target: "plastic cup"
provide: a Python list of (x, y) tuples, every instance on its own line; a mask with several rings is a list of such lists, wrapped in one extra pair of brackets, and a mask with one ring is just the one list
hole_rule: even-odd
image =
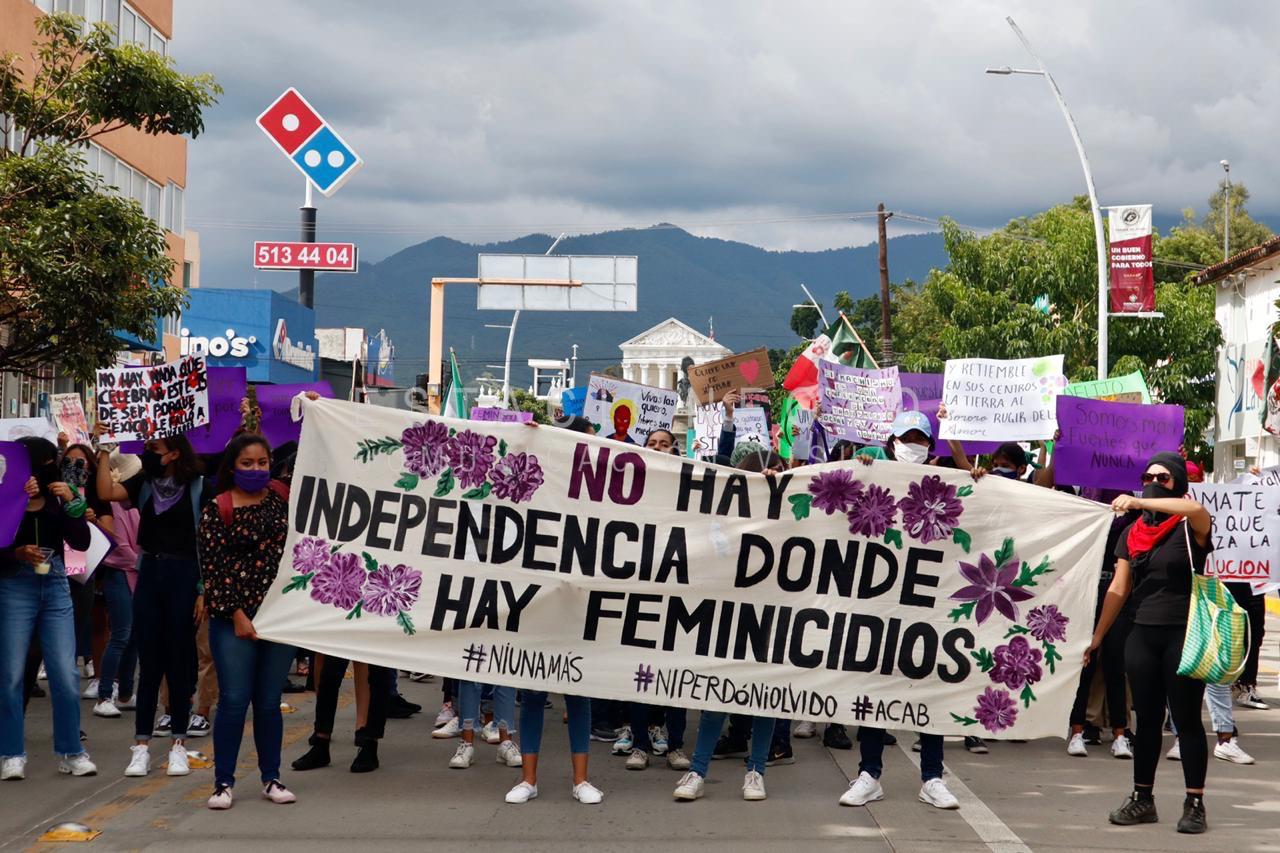
[(35, 564), (35, 573), (38, 575), (46, 575), (51, 571), (52, 565), (50, 561), (54, 553), (54, 549), (42, 547), (37, 549), (40, 553), (40, 561)]

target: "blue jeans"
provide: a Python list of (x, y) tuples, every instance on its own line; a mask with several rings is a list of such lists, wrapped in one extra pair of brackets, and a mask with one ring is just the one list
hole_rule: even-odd
[[(458, 704), (457, 711), (464, 731), (474, 729), (474, 722), (481, 719), (481, 701), (483, 684), (471, 681), (460, 681), (458, 688)], [(515, 688), (496, 685), (493, 688), (493, 703), (494, 723), (500, 728), (510, 732), (514, 730), (515, 716)]]
[[(877, 779), (881, 776), (883, 766), (884, 730), (864, 726), (859, 728), (858, 737), (860, 748), (860, 758), (859, 771), (867, 773)], [(932, 779), (941, 778), (943, 774), (943, 736), (934, 734), (921, 734), (921, 756), (920, 767), (922, 781), (926, 782)]]
[(114, 684), (118, 678), (120, 698), (129, 698), (133, 696), (135, 671), (137, 666), (137, 647), (132, 635), (133, 612), (133, 594), (129, 587), (127, 574), (124, 570), (103, 566), (98, 569), (107, 609), (110, 637), (101, 659), (98, 696), (99, 701), (111, 698)]
[[(521, 746), (524, 755), (539, 754), (542, 736), (547, 692), (523, 690), (521, 700), (520, 716)], [(568, 732), (572, 754), (585, 754), (589, 751), (590, 727), (590, 700), (584, 697), (565, 695), (565, 700), (568, 717)]]
[(24, 736), (23, 675), (33, 635), (38, 631), (51, 695), (55, 754), (67, 756), (85, 752), (79, 737), (80, 725), (79, 675), (76, 667), (75, 630), (74, 612), (61, 555), (51, 557), (52, 569), (48, 575), (37, 575), (30, 564), (22, 564), (16, 573), (0, 578), (0, 757), (25, 756)]
[[(691, 769), (704, 778), (707, 777), (710, 761), (728, 714), (724, 712), (705, 710), (701, 712)], [(748, 770), (764, 773), (775, 726), (774, 719), (765, 717), (752, 717), (749, 757), (747, 761)]]
[(263, 784), (279, 778), (283, 731), (283, 722), (280, 703), (283, 686), (295, 654), (294, 647), (262, 640), (236, 638), (233, 621), (216, 616), (209, 622), (209, 640), (219, 682), (219, 695), (213, 727), (216, 785), (234, 786), (234, 774), (249, 704), (253, 704), (253, 735)]

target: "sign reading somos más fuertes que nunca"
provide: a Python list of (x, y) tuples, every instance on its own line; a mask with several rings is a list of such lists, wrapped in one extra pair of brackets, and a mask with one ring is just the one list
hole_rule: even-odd
[(322, 400), (302, 404), (305, 416), (291, 493), (291, 528), (279, 574), (254, 622), (260, 636), (359, 660), (468, 679), (589, 696), (774, 716), (1017, 738), (1062, 736), (1092, 627), (1098, 577), (1110, 515), (1108, 508), (1049, 490), (990, 477), (975, 483), (962, 472), (884, 461), (813, 466), (765, 477), (564, 430), (515, 424), (478, 423)]

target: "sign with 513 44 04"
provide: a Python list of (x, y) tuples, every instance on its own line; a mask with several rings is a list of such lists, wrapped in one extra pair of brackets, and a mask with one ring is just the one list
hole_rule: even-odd
[(358, 252), (356, 245), (351, 243), (317, 243), (260, 241), (254, 243), (254, 265), (256, 269), (279, 270), (314, 270), (334, 272), (357, 272)]

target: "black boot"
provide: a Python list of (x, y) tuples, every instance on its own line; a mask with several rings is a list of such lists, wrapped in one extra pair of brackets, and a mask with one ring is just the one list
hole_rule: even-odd
[(355, 736), (355, 742), (358, 748), (358, 752), (350, 767), (350, 771), (354, 773), (365, 773), (374, 771), (379, 768), (378, 749), (378, 739), (368, 736), (363, 728), (356, 731)]
[(824, 731), (823, 740), (824, 747), (836, 749), (847, 750), (852, 749), (852, 744), (848, 736), (847, 731), (844, 725), (832, 723), (828, 725)]
[(1109, 818), (1112, 824), (1128, 826), (1144, 823), (1154, 823), (1158, 821), (1158, 817), (1154, 800), (1150, 792), (1143, 793), (1135, 790), (1126, 800), (1121, 807), (1111, 812)]
[(303, 755), (291, 763), (291, 768), (296, 771), (303, 771), (328, 766), (331, 760), (330, 755), (330, 740), (313, 734), (309, 740), (311, 748)]
[(1188, 794), (1184, 801), (1183, 814), (1177, 825), (1177, 832), (1187, 834), (1199, 834), (1205, 832), (1207, 828), (1207, 821), (1202, 796)]

